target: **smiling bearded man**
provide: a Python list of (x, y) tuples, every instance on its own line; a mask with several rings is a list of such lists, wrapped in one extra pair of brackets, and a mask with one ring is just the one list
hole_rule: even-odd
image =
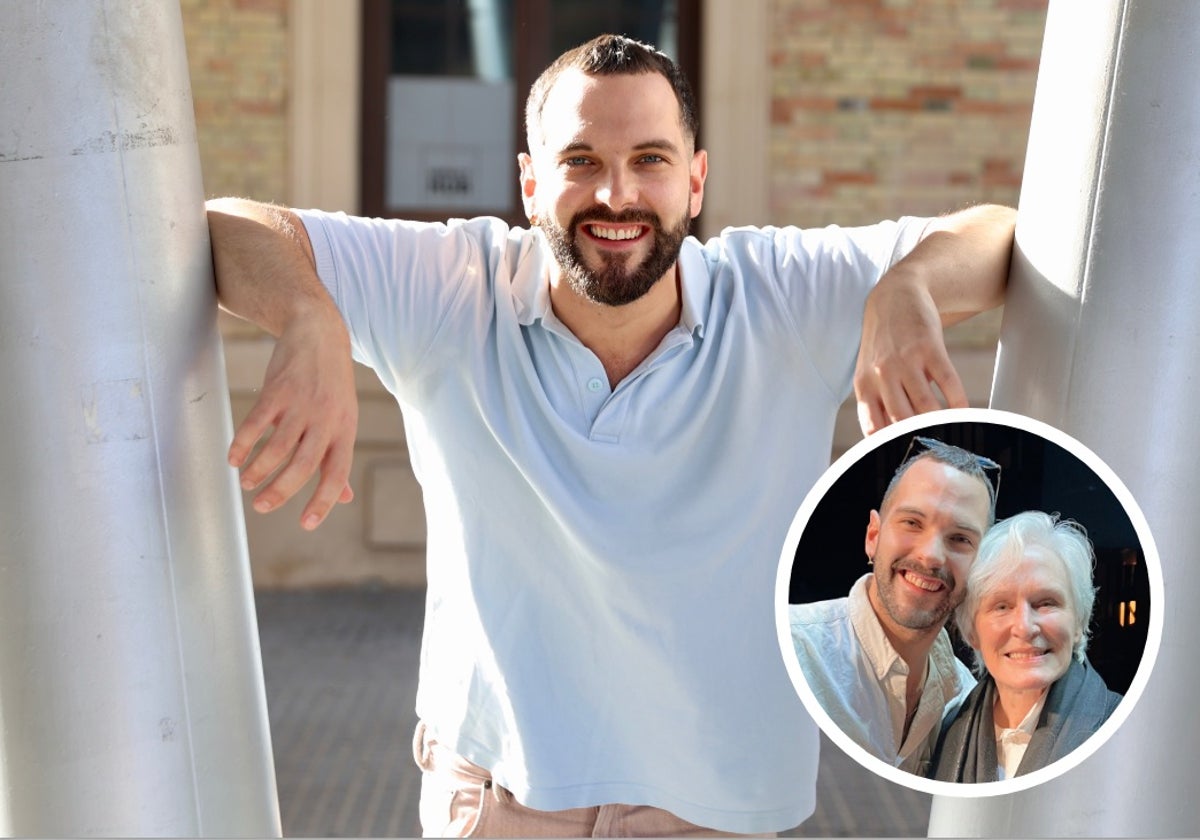
[[(946, 351), (941, 327), (1002, 302), (1016, 214), (1009, 208), (978, 207), (934, 219), (908, 217), (856, 228), (730, 228), (703, 243), (684, 234), (701, 209), (709, 160), (697, 143), (695, 98), (677, 63), (647, 45), (608, 34), (564, 53), (534, 82), (526, 106), (528, 152), (518, 155), (520, 198), (532, 230), (489, 217), (434, 223), (288, 210), (230, 198), (209, 203), (209, 223), (220, 302), (279, 337), (258, 402), (236, 433), (228, 455), (261, 512), (278, 509), (319, 468), (321, 477), (301, 521), (314, 529), (335, 503), (352, 498), (347, 484), (358, 419), (352, 356), (372, 368), (398, 401), (426, 510), (428, 583), (413, 752), (422, 772), (420, 815), (427, 836), (679, 836), (785, 831), (815, 809), (818, 734), (787, 679), (770, 607), (780, 548), (797, 507), (827, 464), (838, 407), (857, 381), (865, 429), (941, 404), (966, 405), (966, 397)], [(897, 403), (893, 381), (909, 388)]]
[(966, 666), (955, 657), (944, 625), (949, 615), (966, 595), (965, 579), (983, 536), (994, 517), (994, 490), (984, 470), (997, 465), (963, 449), (925, 438), (915, 439), (926, 448), (902, 463), (886, 490), (878, 511), (871, 510), (864, 545), (874, 571), (857, 580), (848, 597), (790, 607), (790, 620), (793, 643), (806, 680), (827, 713), (849, 737), (873, 755), (894, 766), (922, 775), (928, 768), (942, 720), (955, 711), (975, 682)]

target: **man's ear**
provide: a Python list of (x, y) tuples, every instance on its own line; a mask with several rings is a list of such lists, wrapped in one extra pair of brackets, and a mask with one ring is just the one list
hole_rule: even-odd
[(878, 511), (871, 510), (865, 537), (864, 546), (869, 561), (873, 561), (876, 552), (881, 524), (881, 518)]
[(524, 211), (531, 224), (537, 224), (537, 216), (534, 198), (536, 191), (536, 180), (532, 158), (528, 153), (518, 153), (519, 177), (521, 195)]
[(695, 152), (690, 165), (689, 180), (689, 190), (690, 194), (689, 201), (690, 217), (695, 218), (701, 212), (703, 200), (704, 186), (707, 175), (707, 150), (700, 149)]

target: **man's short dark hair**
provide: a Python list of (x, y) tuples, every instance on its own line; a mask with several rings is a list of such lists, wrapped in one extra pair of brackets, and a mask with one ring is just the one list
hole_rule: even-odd
[(668, 80), (679, 104), (681, 121), (686, 138), (694, 144), (699, 130), (697, 109), (694, 94), (687, 79), (676, 62), (653, 46), (621, 35), (605, 34), (562, 54), (539, 76), (532, 86), (526, 103), (525, 118), (527, 142), (532, 146), (540, 131), (542, 112), (550, 91), (561, 74), (568, 69), (577, 69), (590, 76), (631, 75), (658, 73)]
[(906, 458), (896, 470), (885, 491), (879, 507), (882, 513), (900, 480), (912, 465), (920, 460), (932, 460), (949, 466), (969, 476), (979, 479), (987, 488), (989, 500), (988, 527), (995, 522), (996, 499), (998, 490), (998, 482), (994, 484), (986, 471), (992, 469), (996, 470), (998, 477), (1000, 467), (996, 462), (962, 448), (932, 438), (914, 437), (909, 450), (919, 445), (920, 449)]

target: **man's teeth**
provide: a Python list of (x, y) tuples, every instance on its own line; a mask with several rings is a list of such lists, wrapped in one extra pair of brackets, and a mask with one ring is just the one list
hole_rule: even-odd
[(918, 575), (906, 571), (903, 573), (906, 580), (911, 584), (927, 591), (939, 591), (943, 588), (940, 581), (930, 580)]
[(640, 235), (640, 228), (636, 227), (630, 228), (622, 228), (616, 229), (597, 226), (593, 226), (588, 229), (595, 237), (611, 240), (627, 240), (635, 238)]

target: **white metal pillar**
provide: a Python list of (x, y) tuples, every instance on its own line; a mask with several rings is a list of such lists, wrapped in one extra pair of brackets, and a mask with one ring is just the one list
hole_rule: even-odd
[(1160, 552), (1165, 589), (1163, 636), (1156, 666), (1140, 701), (1120, 731), (1096, 753), (1064, 775), (1029, 791), (988, 799), (935, 798), (931, 816), (931, 836), (1196, 836), (1200, 831), (1200, 806), (1195, 771), (1200, 741), (1193, 700), (1200, 686), (1200, 661), (1194, 652), (1200, 635), (1200, 567), (1195, 558), (1195, 527), (1200, 492), (1200, 244), (1200, 4), (1192, 0), (1051, 0), (1018, 216), (1017, 247), (992, 398), (993, 407), (1026, 413), (1070, 433), (1105, 459), (1139, 502)]
[(178, 5), (157, 0), (0, 0), (0, 834), (26, 836), (278, 836), (280, 827), (240, 496), (225, 454), (231, 430), (182, 26)]

